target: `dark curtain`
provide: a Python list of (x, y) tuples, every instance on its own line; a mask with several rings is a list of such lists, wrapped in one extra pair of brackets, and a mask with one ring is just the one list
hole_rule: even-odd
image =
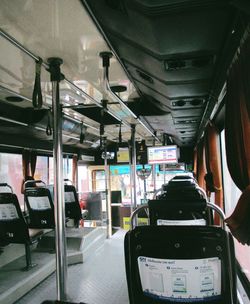
[(23, 187), (24, 183), (30, 175), (30, 151), (28, 150), (23, 150), (22, 155), (22, 166), (23, 176), (23, 180), (21, 186), (21, 193), (24, 193), (24, 189)]
[[(218, 143), (218, 139), (219, 135), (214, 125), (210, 122), (207, 127), (205, 134), (205, 155), (207, 172), (205, 176), (206, 190), (209, 197), (212, 191), (215, 193), (215, 204), (222, 208), (223, 208), (223, 197), (222, 184), (221, 163), (219, 154)], [(215, 218), (215, 225), (220, 223), (219, 217), (216, 213)]]
[(32, 178), (34, 178), (36, 166), (37, 159), (37, 155), (35, 151), (31, 151), (30, 154), (30, 173)]
[(250, 192), (249, 188), (250, 180), (250, 40), (249, 38), (241, 48), (238, 58), (233, 65), (229, 73), (227, 83), (226, 115), (225, 126), (225, 138), (227, 163), (230, 174), (234, 182), (242, 192), (241, 196), (233, 213), (226, 221), (232, 233), (241, 243), (250, 245)]
[(37, 156), (35, 151), (25, 150), (23, 150), (22, 155), (22, 163), (23, 175), (23, 179), (21, 187), (21, 193), (24, 193), (24, 183), (25, 181), (34, 179), (34, 175), (35, 173)]
[(206, 170), (204, 156), (204, 139), (202, 139), (199, 143), (197, 149), (197, 179), (199, 186), (205, 190), (205, 182), (204, 178), (206, 173)]

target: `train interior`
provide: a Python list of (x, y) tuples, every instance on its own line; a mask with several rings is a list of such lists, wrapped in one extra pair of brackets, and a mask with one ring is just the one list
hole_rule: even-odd
[[(247, 0), (155, 0), (0, 0), (1, 49), (0, 69), (0, 303), (39, 304), (46, 300), (66, 300), (70, 303), (105, 304), (177, 303), (181, 302), (243, 304), (250, 303), (250, 267), (249, 230), (249, 168), (250, 95), (248, 85), (250, 78), (250, 6)], [(231, 215), (238, 201), (242, 203), (240, 216), (245, 215), (243, 233), (238, 233)], [(164, 274), (172, 287), (166, 287), (161, 273), (163, 263), (175, 263), (184, 273), (171, 269)], [(197, 286), (189, 287), (191, 283), (193, 260), (201, 273)], [(242, 177), (236, 178), (238, 161), (242, 170)], [(232, 116), (239, 110), (235, 104), (240, 104), (241, 117)], [(241, 133), (230, 133), (233, 127)], [(239, 139), (239, 148), (233, 141)]]

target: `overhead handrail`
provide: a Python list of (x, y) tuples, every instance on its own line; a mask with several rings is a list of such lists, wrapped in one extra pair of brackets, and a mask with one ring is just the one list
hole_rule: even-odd
[[(41, 58), (37, 56), (32, 52), (29, 50), (19, 42), (13, 37), (1, 29), (0, 30), (0, 35), (10, 42), (12, 44), (25, 53), (30, 57), (36, 61), (34, 62), (38, 62)], [(65, 77), (64, 80), (67, 84), (77, 92), (82, 94), (83, 95), (89, 100), (91, 101), (99, 107), (103, 106), (91, 96), (84, 91), (76, 85), (71, 81)], [(129, 128), (129, 124), (120, 118), (114, 113), (108, 109), (107, 108), (106, 112), (123, 124)], [(41, 65), (47, 70), (49, 69), (49, 65), (43, 61), (42, 61)]]
[(138, 117), (124, 102), (119, 96), (112, 91), (109, 81), (109, 75), (108, 70), (109, 68), (110, 58), (114, 55), (110, 52), (101, 52), (100, 54), (100, 58), (101, 56), (103, 60), (103, 65), (104, 71), (103, 76), (104, 88), (108, 94), (109, 94), (124, 108), (131, 114), (134, 119), (135, 119), (149, 132), (157, 141), (161, 142), (159, 138), (155, 135), (155, 130), (151, 127), (149, 123), (148, 122), (148, 127), (142, 120), (143, 118)]

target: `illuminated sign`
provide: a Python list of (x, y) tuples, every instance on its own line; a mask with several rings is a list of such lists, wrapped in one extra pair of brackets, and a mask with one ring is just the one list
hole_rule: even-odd
[(159, 164), (163, 163), (170, 164), (170, 163), (174, 164), (178, 162), (177, 155), (177, 146), (175, 145), (169, 145), (171, 146), (152, 147), (148, 147), (148, 164)]

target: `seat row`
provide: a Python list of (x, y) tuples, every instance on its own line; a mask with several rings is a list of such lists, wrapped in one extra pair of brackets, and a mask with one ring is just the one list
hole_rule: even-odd
[[(24, 216), (19, 204), (17, 196), (13, 192), (12, 188), (6, 183), (1, 183), (0, 187), (6, 187), (11, 190), (8, 192), (0, 192), (0, 243), (4, 244), (15, 243), (25, 245), (26, 271), (34, 266), (31, 259), (31, 245), (37, 243), (44, 233), (44, 229), (50, 229), (55, 227), (54, 216), (54, 207), (51, 193), (49, 189), (45, 187), (35, 187), (35, 184), (42, 181), (33, 181), (33, 184), (26, 188), (24, 192), (24, 197), (28, 212), (29, 215), (27, 219)], [(76, 226), (78, 226), (79, 221), (82, 217), (75, 187), (72, 185), (65, 185), (65, 209), (66, 217), (74, 219)]]
[[(36, 181), (30, 181), (26, 182), (24, 193), (24, 199), (28, 210), (29, 218), (28, 224), (30, 228), (55, 228), (53, 194), (53, 186), (47, 188), (43, 182), (39, 180)], [(82, 214), (75, 187), (72, 185), (65, 184), (64, 187), (65, 209), (65, 217), (68, 219), (74, 219), (75, 228), (79, 226), (79, 222), (82, 218)], [(37, 185), (42, 184), (42, 187)]]

